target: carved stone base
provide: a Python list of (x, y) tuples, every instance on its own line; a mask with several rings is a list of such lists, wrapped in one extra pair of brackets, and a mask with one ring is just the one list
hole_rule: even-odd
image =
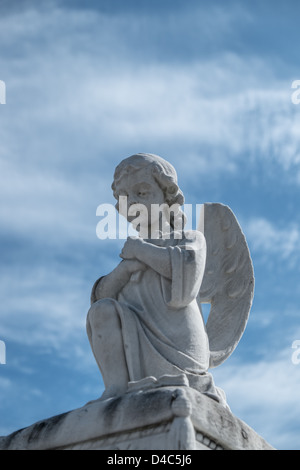
[(0, 437), (0, 450), (35, 450), (58, 449), (81, 450), (269, 450), (274, 449), (268, 443), (246, 424), (234, 416), (229, 410), (210, 398), (186, 386), (168, 386), (147, 390), (130, 392), (112, 399), (92, 402), (80, 408), (39, 422), (5, 437)]

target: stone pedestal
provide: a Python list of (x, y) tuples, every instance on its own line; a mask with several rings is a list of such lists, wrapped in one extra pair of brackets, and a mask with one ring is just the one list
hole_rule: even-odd
[(0, 450), (44, 450), (48, 449), (85, 450), (267, 450), (273, 449), (268, 443), (246, 424), (233, 415), (229, 410), (210, 398), (188, 387), (171, 386), (139, 391), (135, 391), (109, 400), (92, 402), (78, 409), (43, 420), (5, 437), (0, 437)]

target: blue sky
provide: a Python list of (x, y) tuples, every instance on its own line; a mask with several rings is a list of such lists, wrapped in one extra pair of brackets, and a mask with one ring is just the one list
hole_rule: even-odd
[(102, 394), (103, 385), (86, 336), (85, 321), (91, 288), (95, 279), (111, 270), (117, 264), (122, 241), (114, 240), (100, 241), (96, 235), (96, 207), (102, 203), (114, 203), (110, 187), (115, 166), (123, 158), (138, 152), (156, 153), (170, 161), (176, 168), (187, 203), (221, 202), (230, 206), (235, 213), (246, 235), (253, 260), (256, 282), (254, 301), (246, 331), (233, 355), (220, 367), (212, 371), (217, 385), (224, 389), (233, 412), (278, 449), (300, 449), (300, 366), (292, 363), (292, 342), (300, 339), (300, 291), (299, 284), (300, 238), (300, 106), (291, 103), (292, 81), (300, 79), (298, 42), (300, 5), (297, 0), (236, 2), (232, 0), (207, 2), (199, 0), (103, 1), (16, 1), (0, 0), (0, 79), (6, 82), (6, 105), (0, 105), (0, 277), (0, 339), (6, 343), (6, 365), (0, 365), (0, 435), (5, 435), (38, 420), (79, 407)]

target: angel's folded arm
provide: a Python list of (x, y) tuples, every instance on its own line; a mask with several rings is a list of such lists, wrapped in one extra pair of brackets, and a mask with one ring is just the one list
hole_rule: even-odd
[(199, 231), (198, 234), (192, 234), (191, 238), (185, 239), (180, 243), (174, 247), (159, 247), (148, 242), (144, 242), (137, 253), (137, 258), (144, 263), (163, 276), (169, 279), (172, 279), (172, 250), (180, 251), (183, 258), (183, 262), (192, 263), (197, 262), (198, 256), (206, 248), (205, 244), (205, 240), (202, 234)]
[(164, 247), (159, 247), (148, 242), (144, 242), (141, 247), (137, 254), (137, 258), (158, 273), (163, 276), (167, 278), (171, 279), (172, 274), (170, 254), (168, 249)]

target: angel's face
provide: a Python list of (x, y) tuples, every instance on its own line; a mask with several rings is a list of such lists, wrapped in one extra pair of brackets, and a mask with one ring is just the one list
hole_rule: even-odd
[(156, 224), (157, 224), (159, 215), (151, 210), (152, 205), (158, 205), (160, 206), (165, 203), (164, 193), (152, 175), (146, 172), (142, 169), (124, 176), (116, 187), (116, 191), (119, 197), (119, 203), (120, 201), (120, 196), (127, 197), (127, 212), (125, 215), (120, 209), (120, 213), (125, 216), (129, 222), (133, 223), (134, 228), (136, 228), (134, 223), (137, 219), (137, 215), (139, 215), (138, 220), (141, 227), (139, 227), (139, 231), (150, 228)]

